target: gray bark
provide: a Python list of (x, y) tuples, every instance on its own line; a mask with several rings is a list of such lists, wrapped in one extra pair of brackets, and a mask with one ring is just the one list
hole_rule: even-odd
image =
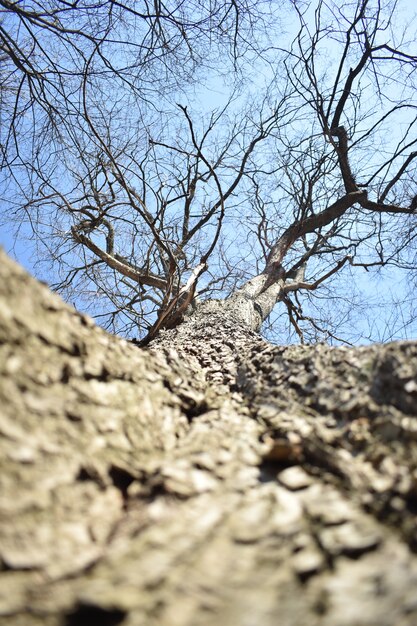
[(256, 312), (245, 298), (203, 304), (176, 329), (165, 331), (145, 350), (105, 333), (0, 254), (0, 482), (0, 621), (9, 626), (82, 626), (86, 624), (136, 626), (277, 626), (411, 626), (417, 623), (417, 447), (417, 345), (411, 342), (349, 349), (318, 346), (277, 347), (266, 344), (252, 328), (257, 326)]

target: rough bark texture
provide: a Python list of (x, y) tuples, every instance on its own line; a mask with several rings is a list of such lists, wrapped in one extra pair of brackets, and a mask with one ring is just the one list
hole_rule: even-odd
[(351, 349), (324, 346), (282, 348), (269, 345), (242, 323), (241, 307), (234, 303), (209, 302), (177, 329), (165, 332), (145, 350), (102, 332), (1, 254), (0, 273), (0, 450), (1, 454), (0, 539), (0, 621), (9, 626), (115, 626), (210, 626), (360, 626), (411, 626), (417, 624), (417, 374), (417, 346), (413, 342)]

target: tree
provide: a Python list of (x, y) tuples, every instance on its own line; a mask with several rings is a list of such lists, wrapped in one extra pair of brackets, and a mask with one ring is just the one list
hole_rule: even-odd
[[(412, 285), (415, 267), (415, 96), (414, 73), (416, 62), (406, 32), (399, 32), (397, 4), (364, 1), (340, 6), (318, 1), (314, 15), (294, 4), (300, 27), (290, 48), (276, 49), (268, 41), (263, 30), (252, 45), (239, 28), (246, 18), (255, 23), (254, 7), (247, 5), (213, 6), (210, 16), (189, 21), (169, 13), (137, 15), (130, 24), (131, 5), (98, 4), (91, 16), (87, 6), (83, 8), (93, 27), (107, 15), (105, 32), (87, 37), (92, 50), (76, 47), (83, 64), (71, 87), (83, 102), (69, 117), (73, 103), (59, 93), (62, 123), (53, 125), (61, 137), (54, 137), (54, 156), (37, 146), (44, 163), (30, 161), (30, 183), (25, 189), (24, 209), (62, 276), (54, 285), (70, 298), (93, 292), (92, 308), (105, 327), (129, 336), (152, 339), (160, 328), (175, 326), (195, 300), (239, 293), (252, 301), (260, 323), (284, 312), (293, 331), (301, 341), (336, 338), (339, 326), (344, 339), (358, 339), (365, 331), (354, 331), (352, 315), (370, 305), (351, 294), (346, 298), (346, 280), (350, 280), (350, 291), (366, 270), (374, 282), (384, 267), (409, 272)], [(188, 104), (168, 105), (155, 116), (142, 79), (132, 81), (132, 63), (123, 69), (110, 63), (109, 45), (122, 48), (130, 29), (137, 29), (145, 51), (133, 66), (152, 76), (155, 92), (160, 98), (159, 62), (177, 82), (206, 55), (212, 50), (199, 43), (202, 32), (218, 34), (232, 15), (235, 20), (231, 45), (234, 65), (252, 49), (255, 66), (265, 72), (270, 85), (262, 97), (245, 103), (235, 81), (229, 100), (199, 120), (194, 99), (184, 98)], [(159, 30), (160, 23), (174, 29), (180, 40), (174, 56), (156, 53), (174, 36)], [(110, 65), (104, 79), (119, 85), (117, 94), (102, 84), (103, 67)], [(65, 25), (65, 46), (73, 45), (73, 29)], [(335, 59), (329, 71), (322, 59), (327, 54)], [(52, 25), (48, 22), (46, 41), (49, 45)], [(55, 73), (62, 82), (62, 69), (57, 66)]]
[[(177, 107), (184, 130), (175, 142), (168, 121), (140, 143), (139, 133), (111, 136), (118, 123), (99, 98), (77, 111), (72, 144), (69, 119), (50, 162), (41, 150), (44, 168), (23, 158), (18, 163), (44, 185), (38, 192), (29, 179), (26, 210), (41, 221), (54, 206), (64, 232), (55, 251), (64, 260), (62, 242), (86, 255), (81, 271), (71, 267), (67, 282), (82, 272), (102, 287), (110, 276), (134, 285), (147, 337), (144, 348), (105, 333), (1, 255), (0, 280), (1, 515), (1, 615), (7, 625), (160, 624), (215, 624), (412, 625), (416, 620), (416, 455), (417, 345), (411, 342), (355, 348), (325, 346), (272, 346), (259, 337), (260, 326), (277, 304), (284, 303), (293, 327), (302, 335), (301, 293), (314, 294), (348, 268), (383, 266), (412, 257), (414, 219), (413, 182), (413, 103), (391, 90), (416, 65), (406, 43), (386, 39), (395, 14), (366, 1), (342, 6), (317, 4), (314, 32), (296, 2), (301, 27), (291, 49), (282, 51), (285, 82), (273, 82), (259, 105), (216, 136), (227, 120), (230, 104), (209, 115), (208, 127), (198, 123), (189, 104)], [(401, 111), (411, 114), (404, 131), (376, 155), (365, 151), (367, 142)], [(233, 261), (239, 251), (226, 243), (236, 215), (252, 252), (246, 267)], [(342, 52), (332, 77), (317, 59), (324, 34), (333, 35)], [(100, 80), (87, 55), (80, 82)], [(362, 97), (369, 80), (378, 85), (376, 100)], [(203, 298), (219, 286), (224, 299)], [(121, 7), (115, 2), (94, 5), (94, 10)], [(119, 291), (107, 289), (119, 312)], [(396, 225), (399, 235), (390, 241), (386, 229)], [(25, 5), (23, 19), (35, 19), (32, 8)], [(13, 175), (13, 158), (6, 157), (9, 175)], [(58, 3), (70, 11), (82, 4)], [(27, 145), (17, 132), (15, 146)], [(6, 3), (10, 12), (22, 6)], [(252, 209), (243, 214), (242, 201)]]

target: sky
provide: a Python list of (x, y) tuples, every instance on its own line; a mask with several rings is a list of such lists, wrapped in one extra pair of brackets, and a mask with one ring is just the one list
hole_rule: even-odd
[[(49, 282), (51, 277), (44, 273), (40, 275), (36, 264), (37, 254), (36, 249), (37, 243), (34, 239), (30, 240), (31, 232), (27, 225), (22, 225), (19, 239), (14, 240), (11, 228), (3, 225), (0, 229), (0, 244), (30, 272)], [(399, 302), (406, 297), (407, 287), (398, 273), (393, 269), (386, 273), (384, 280), (375, 278), (374, 274), (370, 277), (365, 271), (358, 275), (358, 286), (369, 294), (384, 299), (385, 294), (389, 296), (392, 291)], [(396, 309), (391, 309), (387, 316), (395, 329), (393, 338), (415, 336), (417, 332), (417, 327), (403, 328), (404, 322)], [(218, 107), (222, 99), (223, 89), (221, 83), (211, 85), (210, 89), (205, 91), (201, 98), (206, 108)], [(399, 0), (399, 5), (403, 14), (405, 22), (411, 21), (411, 17), (417, 15), (417, 6), (415, 0)], [(391, 339), (385, 333), (384, 327), (386, 315), (381, 313), (380, 320), (376, 314), (374, 321), (376, 326), (380, 326), (378, 331), (382, 340)]]

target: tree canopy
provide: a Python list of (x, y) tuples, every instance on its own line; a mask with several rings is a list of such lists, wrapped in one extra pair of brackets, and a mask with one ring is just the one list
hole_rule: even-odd
[(153, 337), (160, 328), (175, 326), (198, 300), (238, 295), (253, 301), (266, 334), (276, 341), (352, 341), (406, 337), (413, 331), (415, 300), (417, 180), (415, 166), (417, 154), (416, 24), (407, 1), (357, 0), (350, 2), (264, 0), (140, 2), (90, 1), (15, 2), (0, 0), (1, 97), (2, 223), (35, 240), (39, 270), (71, 302), (95, 315), (103, 327), (130, 337)]

